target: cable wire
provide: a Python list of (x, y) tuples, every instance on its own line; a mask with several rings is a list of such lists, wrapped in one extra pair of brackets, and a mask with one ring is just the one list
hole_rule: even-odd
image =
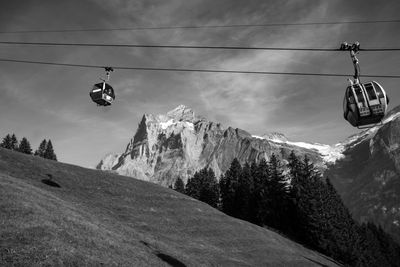
[[(173, 68), (167, 68), (145, 67), (135, 67), (113, 66), (114, 69), (118, 70), (132, 70), (155, 71), (185, 72), (215, 73), (247, 74), (268, 75), (281, 75), (304, 76), (313, 76), (336, 77), (348, 77), (353, 75), (347, 74), (316, 73), (290, 72), (281, 72), (259, 71), (226, 70), (202, 69)], [(0, 58), (0, 62), (5, 62), (22, 63), (33, 64), (48, 65), (59, 66), (72, 67), (91, 68), (103, 69), (107, 66), (82, 64), (60, 63), (55, 62), (35, 61), (24, 60), (8, 59)], [(360, 77), (371, 78), (393, 78), (397, 79), (400, 78), (400, 75), (372, 75), (360, 75)]]
[[(105, 47), (128, 48), (161, 48), (184, 49), (207, 49), (230, 50), (263, 50), (286, 51), (313, 51), (327, 52), (344, 51), (338, 48), (294, 48), (272, 47), (257, 47), (235, 46), (213, 46), (171, 45), (155, 45), (133, 44), (110, 44), (88, 43), (69, 43), (47, 42), (28, 42), (6, 41), (0, 41), (0, 44), (7, 45), (22, 45), (45, 46), (65, 46), (88, 47)], [(400, 48), (369, 48), (365, 49), (359, 49), (359, 51), (369, 51), (373, 52), (386, 51), (400, 51)]]
[(93, 32), (116, 31), (125, 31), (148, 30), (158, 30), (181, 29), (202, 29), (225, 28), (235, 28), (258, 27), (274, 27), (297, 26), (327, 25), (354, 24), (369, 24), (392, 23), (396, 23), (400, 22), (400, 19), (394, 19), (392, 20), (382, 20), (360, 21), (343, 21), (321, 22), (315, 22), (293, 23), (277, 23), (255, 24), (243, 24), (221, 25), (197, 25), (175, 26), (163, 26), (143, 27), (111, 28), (98, 28), (76, 29), (62, 29), (50, 30), (46, 29), (42, 30), (27, 30), (5, 31), (1, 31), (0, 34), (8, 34), (31, 33), (55, 33), (78, 32)]

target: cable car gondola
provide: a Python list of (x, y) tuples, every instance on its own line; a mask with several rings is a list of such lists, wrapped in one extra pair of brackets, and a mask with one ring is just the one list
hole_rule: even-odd
[(353, 81), (349, 79), (350, 85), (346, 89), (346, 90), (343, 102), (343, 111), (344, 117), (351, 125), (360, 129), (364, 128), (368, 128), (381, 122), (386, 113), (389, 100), (384, 89), (378, 82), (374, 81), (363, 83), (361, 83), (359, 77), (360, 69), (358, 61), (355, 55), (359, 50), (359, 43), (357, 42), (352, 45), (345, 43), (341, 44), (341, 50), (349, 50), (355, 70), (354, 80)]
[(106, 79), (103, 79), (103, 81), (104, 82), (95, 84), (89, 94), (91, 98), (97, 105), (102, 106), (107, 106), (111, 105), (115, 98), (115, 95), (114, 90), (111, 85), (105, 82), (109, 80), (110, 73), (114, 69), (110, 67), (106, 67), (105, 69), (106, 73)]

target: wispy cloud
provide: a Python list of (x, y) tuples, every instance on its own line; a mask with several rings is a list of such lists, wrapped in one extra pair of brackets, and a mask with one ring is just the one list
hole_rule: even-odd
[[(122, 150), (135, 129), (143, 113), (163, 113), (180, 104), (191, 106), (197, 113), (228, 126), (238, 127), (257, 134), (278, 129), (294, 139), (332, 143), (341, 140), (354, 131), (341, 117), (342, 96), (347, 79), (312, 77), (260, 75), (185, 73), (117, 70), (112, 74), (110, 83), (116, 90), (117, 98), (111, 109), (98, 108), (89, 98), (89, 90), (102, 74), (102, 70), (14, 64), (1, 62), (0, 132), (12, 132), (34, 138), (34, 142), (51, 137), (61, 160), (92, 167), (105, 153)], [(265, 1), (261, 0), (241, 1), (224, 0), (182, 1), (127, 1), (85, 0), (58, 1), (44, 0), (40, 2), (28, 1), (8, 1), (0, 11), (0, 30), (36, 29), (101, 28), (148, 26), (253, 24), (268, 23), (384, 19), (398, 17), (399, 2), (395, 0), (380, 2), (370, 0), (344, 1)], [(0, 57), (118, 66), (130, 66), (192, 68), (341, 73), (353, 73), (351, 62), (347, 54), (285, 51), (229, 51), (178, 49), (34, 47), (1, 46)], [(338, 47), (342, 41), (360, 41), (364, 47), (400, 45), (397, 24), (373, 25), (354, 25), (342, 25), (238, 28), (156, 30), (13, 35), (1, 36), (4, 40), (78, 42), (209, 45), (300, 47)], [(360, 58), (363, 73), (397, 74), (399, 55), (386, 53), (372, 54), (363, 53)], [(395, 106), (400, 95), (396, 81), (384, 79), (384, 84), (391, 96), (391, 105)]]

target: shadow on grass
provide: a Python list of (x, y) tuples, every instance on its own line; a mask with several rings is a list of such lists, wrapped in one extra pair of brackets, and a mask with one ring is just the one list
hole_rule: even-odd
[(171, 266), (176, 267), (186, 267), (186, 265), (177, 259), (169, 255), (162, 253), (158, 252), (154, 254), (166, 263), (167, 263)]
[(50, 179), (44, 179), (40, 180), (45, 184), (53, 187), (61, 188), (61, 186), (57, 183), (53, 181)]

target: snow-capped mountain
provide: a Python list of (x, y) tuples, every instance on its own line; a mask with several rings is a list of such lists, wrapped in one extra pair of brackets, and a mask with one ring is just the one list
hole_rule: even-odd
[(307, 154), (320, 169), (325, 169), (327, 165), (332, 163), (343, 156), (340, 147), (332, 147), (328, 145), (289, 141), (283, 134), (272, 132), (258, 137), (243, 130), (230, 127), (226, 128), (219, 123), (209, 121), (203, 117), (195, 115), (194, 111), (183, 105), (181, 105), (165, 114), (155, 115), (145, 113), (134, 136), (128, 144), (124, 153), (108, 155), (98, 164), (97, 169), (117, 171), (117, 173), (155, 182), (166, 186), (171, 184), (180, 176), (184, 181), (198, 170), (206, 166), (212, 168), (218, 177), (228, 169), (232, 160), (236, 157), (243, 163), (249, 162), (263, 158), (268, 159), (274, 153), (285, 160), (293, 149), (299, 155)]
[(165, 114), (156, 115), (145, 114), (139, 124), (135, 134), (128, 144), (124, 152), (120, 154), (112, 154), (105, 156), (96, 168), (115, 171), (120, 174), (158, 183), (165, 186), (171, 185), (179, 176), (185, 181), (193, 175), (195, 171), (207, 166), (213, 169), (218, 177), (228, 169), (232, 160), (236, 157), (242, 163), (267, 159), (274, 153), (285, 163), (287, 158), (293, 149), (298, 156), (303, 156), (307, 154), (324, 175), (329, 177), (341, 195), (356, 219), (361, 220), (373, 220), (400, 239), (400, 121), (400, 107), (393, 109), (385, 118), (382, 124), (356, 134), (333, 146), (323, 144), (292, 141), (280, 133), (270, 132), (260, 136), (252, 135), (244, 130), (225, 127), (219, 123), (209, 121), (203, 117), (195, 115), (194, 111), (183, 104)]

